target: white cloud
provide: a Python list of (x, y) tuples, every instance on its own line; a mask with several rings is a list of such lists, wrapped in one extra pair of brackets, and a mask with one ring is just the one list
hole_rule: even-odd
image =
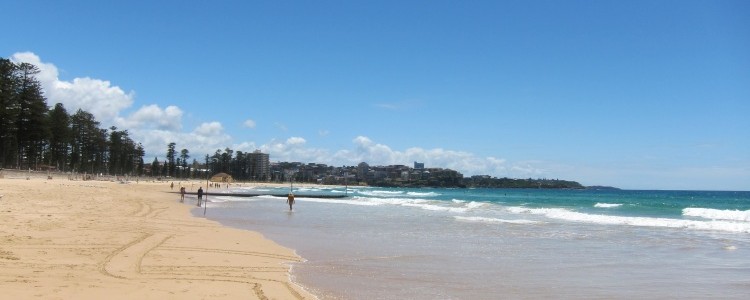
[(391, 165), (398, 164), (411, 166), (415, 161), (425, 163), (425, 167), (450, 168), (461, 172), (465, 175), (486, 175), (516, 177), (537, 176), (543, 174), (543, 170), (535, 167), (530, 163), (510, 164), (506, 160), (493, 157), (481, 157), (469, 152), (441, 149), (443, 148), (427, 149), (416, 147), (409, 148), (403, 151), (394, 150), (390, 146), (374, 142), (369, 137), (359, 136), (352, 141), (354, 145), (354, 150), (345, 149), (338, 151), (327, 160), (334, 165), (355, 165), (361, 162), (366, 162), (371, 165)]
[(117, 122), (126, 128), (151, 128), (170, 131), (177, 131), (182, 129), (182, 119), (183, 111), (179, 108), (175, 106), (169, 106), (162, 110), (158, 105), (153, 104), (151, 105), (144, 106), (126, 118), (118, 118)]
[(245, 127), (253, 129), (256, 128), (256, 122), (254, 120), (250, 119), (247, 119), (243, 124)]
[(292, 137), (284, 141), (273, 140), (267, 144), (260, 146), (259, 149), (265, 153), (269, 153), (273, 161), (295, 161), (311, 163), (321, 163), (332, 164), (335, 162), (330, 155), (328, 150), (313, 148), (306, 148), (306, 139), (299, 137)]
[[(12, 54), (11, 60), (18, 63), (23, 62), (34, 64), (40, 69), (40, 73), (36, 76), (42, 86), (49, 104), (62, 103), (71, 114), (77, 110), (82, 109), (93, 114), (103, 127), (114, 125), (129, 132), (132, 139), (143, 144), (148, 156), (163, 156), (166, 152), (168, 143), (176, 141), (178, 149), (189, 148), (197, 160), (201, 160), (198, 156), (205, 153), (212, 153), (217, 149), (224, 149), (233, 139), (225, 132), (221, 123), (217, 122), (202, 123), (191, 132), (183, 132), (183, 110), (176, 106), (171, 105), (163, 108), (155, 104), (144, 105), (136, 111), (126, 116), (121, 115), (124, 110), (130, 108), (134, 102), (135, 92), (124, 92), (120, 87), (113, 85), (108, 81), (86, 77), (74, 79), (70, 81), (60, 80), (58, 69), (54, 64), (42, 62), (39, 56), (30, 52)], [(145, 157), (145, 161), (150, 161), (149, 157)]]
[(288, 139), (286, 144), (293, 146), (301, 146), (305, 144), (306, 142), (307, 141), (303, 138), (299, 137), (292, 137)]
[(111, 120), (116, 118), (120, 111), (131, 106), (134, 100), (134, 92), (125, 93), (120, 87), (111, 85), (109, 81), (94, 79), (88, 77), (76, 78), (71, 81), (63, 81), (58, 78), (59, 74), (57, 67), (50, 63), (45, 63), (35, 54), (28, 51), (11, 55), (11, 60), (15, 62), (24, 62), (36, 65), (41, 71), (36, 77), (40, 82), (50, 105), (61, 103), (72, 113), (80, 108), (93, 114), (97, 120)]
[(464, 172), (486, 166), (498, 166), (497, 161), (485, 161), (469, 153), (436, 149), (427, 150), (419, 148), (410, 148), (404, 151), (397, 151), (386, 145), (377, 143), (364, 136), (358, 136), (353, 141), (353, 149), (346, 149), (338, 150), (333, 154), (327, 149), (307, 147), (307, 141), (300, 137), (290, 137), (284, 141), (274, 140), (259, 147), (263, 151), (270, 154), (273, 161), (294, 161), (323, 163), (331, 165), (355, 165), (363, 161), (373, 165), (384, 165), (401, 164), (410, 165), (415, 161), (424, 162), (430, 166), (451, 168)]
[(196, 128), (193, 132), (195, 134), (199, 136), (205, 137), (214, 136), (221, 134), (223, 131), (223, 126), (218, 122), (211, 122), (207, 123), (203, 123)]
[(253, 142), (244, 142), (239, 144), (235, 144), (230, 148), (235, 150), (236, 151), (248, 152), (252, 152), (259, 149), (257, 145)]

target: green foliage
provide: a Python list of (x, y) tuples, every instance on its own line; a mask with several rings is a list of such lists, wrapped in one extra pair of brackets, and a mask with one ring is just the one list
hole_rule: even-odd
[(70, 152), (69, 150), (72, 142), (71, 125), (71, 120), (70, 116), (62, 103), (57, 103), (53, 109), (48, 114), (47, 123), (49, 126), (49, 137), (48, 154), (45, 163), (49, 165), (54, 166), (59, 170), (65, 171), (70, 157)]
[(80, 172), (141, 175), (143, 170), (143, 147), (130, 139), (127, 130), (119, 131), (113, 126), (110, 133), (105, 129), (99, 128), (99, 123), (92, 114), (79, 109), (72, 117), (61, 103), (56, 104), (53, 109), (49, 110), (41, 85), (35, 77), (40, 71), (36, 66), (26, 63), (17, 64), (5, 58), (0, 58), (0, 168), (15, 168), (71, 170)]
[(18, 134), (17, 121), (20, 111), (20, 105), (18, 101), (18, 88), (19, 84), (18, 67), (8, 59), (2, 58), (0, 61), (0, 167), (16, 166), (18, 147), (17, 140)]
[(19, 75), (19, 86), (16, 94), (20, 110), (16, 118), (17, 138), (20, 156), (18, 161), (21, 168), (36, 168), (40, 161), (48, 133), (48, 128), (46, 122), (47, 107), (41, 86), (34, 76), (39, 73), (39, 69), (34, 65), (27, 63), (22, 63), (18, 65)]
[(167, 169), (166, 176), (175, 176), (176, 164), (176, 147), (176, 143), (172, 142), (168, 144), (168, 148), (166, 158), (167, 156)]

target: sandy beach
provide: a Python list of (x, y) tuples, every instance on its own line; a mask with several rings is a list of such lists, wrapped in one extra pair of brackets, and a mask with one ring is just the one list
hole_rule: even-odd
[(291, 282), (289, 275), (290, 263), (302, 260), (292, 250), (282, 247), (258, 233), (224, 227), (215, 222), (191, 216), (190, 209), (195, 207), (195, 196), (189, 196), (180, 204), (177, 183), (172, 191), (168, 182), (146, 182), (72, 181), (65, 178), (13, 178), (6, 176), (0, 179), (0, 284), (3, 298), (13, 299), (249, 299), (316, 299), (312, 295)]

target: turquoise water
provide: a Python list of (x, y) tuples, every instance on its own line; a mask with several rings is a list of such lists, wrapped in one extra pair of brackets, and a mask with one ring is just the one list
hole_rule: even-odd
[[(284, 199), (268, 196), (249, 198), (221, 196), (210, 198), (207, 216), (230, 226), (255, 230), (284, 245), (295, 249), (307, 261), (293, 266), (294, 279), (324, 299), (419, 299), (584, 298), (630, 299), (699, 298), (716, 297), (741, 299), (750, 293), (750, 192), (632, 191), (461, 189), (412, 189), (350, 188), (345, 199), (325, 199), (305, 198), (306, 194), (344, 194), (343, 188), (294, 189), (298, 202), (290, 213)], [(247, 186), (231, 188), (228, 192), (285, 193), (289, 188), (273, 189)]]

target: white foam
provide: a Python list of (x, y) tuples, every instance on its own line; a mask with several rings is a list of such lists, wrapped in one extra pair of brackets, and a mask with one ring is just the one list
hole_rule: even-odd
[(440, 196), (441, 194), (433, 192), (407, 192), (407, 195), (411, 196), (420, 197), (433, 197)]
[(472, 217), (454, 216), (455, 219), (459, 221), (470, 222), (484, 223), (493, 224), (503, 223), (512, 224), (533, 224), (540, 223), (537, 221), (521, 219), (511, 220), (495, 218), (479, 217)]
[(613, 208), (622, 206), (622, 204), (603, 203), (597, 203), (593, 206), (599, 208)]
[(311, 202), (319, 203), (338, 204), (354, 205), (363, 206), (376, 206), (381, 204), (373, 202), (353, 200), (337, 199), (330, 199), (312, 198), (308, 198), (300, 197), (295, 199), (296, 201)]
[(467, 203), (466, 206), (469, 210), (484, 207), (489, 205), (488, 203), (471, 201), (472, 202)]
[(372, 191), (359, 191), (359, 193), (364, 195), (371, 196), (384, 196), (391, 195), (389, 196), (395, 195), (399, 195), (404, 194), (404, 191), (391, 191), (379, 190), (376, 190)]
[(253, 197), (244, 197), (226, 196), (216, 195), (207, 196), (207, 199), (209, 199), (209, 202), (221, 203), (226, 202), (246, 202), (259, 201)]
[(425, 203), (403, 203), (402, 206), (413, 207), (421, 208), (421, 209), (433, 211), (445, 211), (457, 213), (462, 213), (466, 212), (469, 208), (461, 207), (453, 207), (437, 205)]
[(436, 200), (405, 198), (375, 198), (356, 196), (351, 200), (378, 204), (379, 205), (388, 205), (419, 208), (424, 210), (433, 211), (442, 211), (458, 213), (462, 213), (485, 206), (488, 203), (479, 202), (451, 201), (451, 202)]
[(697, 217), (714, 220), (729, 220), (749, 222), (750, 220), (750, 210), (740, 211), (742, 210), (722, 210), (702, 208), (685, 208), (682, 212), (683, 216), (688, 216)]
[(542, 215), (549, 218), (576, 222), (580, 222), (610, 225), (621, 225), (650, 227), (681, 228), (697, 230), (712, 230), (732, 232), (750, 233), (750, 223), (746, 222), (718, 221), (701, 221), (677, 219), (665, 218), (631, 217), (589, 214), (582, 213), (560, 208), (537, 208), (515, 207), (507, 207), (506, 210), (512, 213)]

